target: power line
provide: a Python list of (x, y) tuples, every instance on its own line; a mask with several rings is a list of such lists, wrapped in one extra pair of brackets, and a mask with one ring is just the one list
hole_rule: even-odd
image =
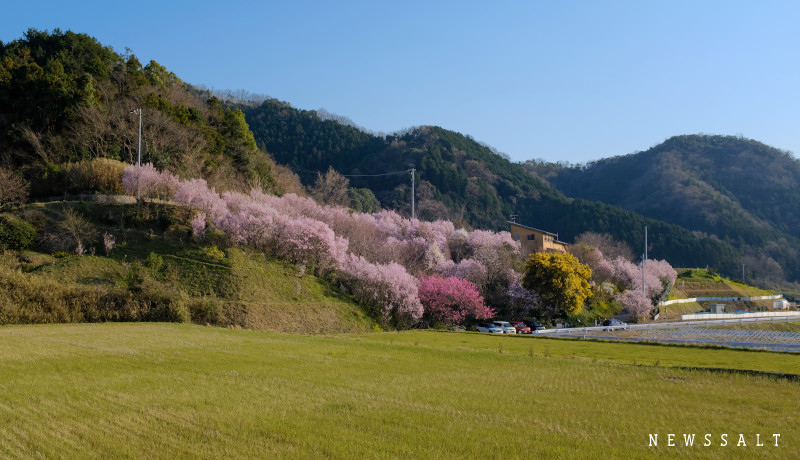
[[(404, 169), (406, 170), (377, 174), (341, 174), (342, 176), (347, 177), (376, 177), (394, 175), (406, 174), (410, 173), (413, 169)], [(318, 174), (323, 175), (323, 173), (319, 171), (311, 171), (305, 170), (295, 169), (289, 168), (294, 172), (298, 173), (313, 174)]]

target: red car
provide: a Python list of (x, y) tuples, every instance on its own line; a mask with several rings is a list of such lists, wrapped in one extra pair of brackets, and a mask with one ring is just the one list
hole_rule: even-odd
[(512, 320), (511, 325), (515, 327), (517, 335), (518, 334), (531, 334), (532, 332), (531, 328), (528, 326), (523, 322), (513, 322)]

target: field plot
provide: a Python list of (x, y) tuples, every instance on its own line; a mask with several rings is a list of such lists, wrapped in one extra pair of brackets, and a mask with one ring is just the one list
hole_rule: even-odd
[[(1, 327), (0, 335), (0, 457), (93, 458), (312, 458), (672, 458), (679, 455), (697, 458), (797, 458), (800, 454), (796, 413), (800, 407), (796, 394), (800, 385), (794, 378), (723, 371), (733, 369), (800, 375), (800, 361), (792, 354), (521, 337), (494, 337), (478, 334), (423, 331), (353, 335), (303, 336), (174, 324), (117, 323)], [(697, 433), (695, 446), (684, 447), (682, 433)], [(659, 433), (659, 446), (648, 447), (650, 434)], [(677, 446), (666, 446), (667, 434), (676, 433)], [(712, 446), (702, 447), (704, 434), (711, 434)], [(727, 434), (728, 446), (719, 447), (721, 434)], [(780, 433), (778, 448), (773, 445), (772, 433)], [(747, 446), (735, 446), (742, 433)], [(690, 369), (686, 367), (709, 367), (717, 370)], [(757, 434), (764, 446), (756, 447)]]
[[(625, 326), (626, 329), (606, 330), (602, 327), (563, 329), (549, 336), (635, 342), (646, 342), (687, 345), (728, 347), (800, 353), (800, 323), (785, 320), (757, 322), (759, 318), (750, 318), (748, 324), (737, 320), (719, 320), (635, 325)], [(797, 317), (790, 320), (796, 321)]]

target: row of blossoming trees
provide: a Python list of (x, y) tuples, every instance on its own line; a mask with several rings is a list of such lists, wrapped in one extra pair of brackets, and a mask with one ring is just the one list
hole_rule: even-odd
[(202, 179), (180, 180), (170, 172), (159, 172), (150, 164), (139, 167), (129, 166), (122, 175), (125, 191), (139, 199), (169, 200), (192, 211), (190, 221), (195, 239), (201, 241), (209, 231), (221, 232), (230, 244), (249, 247), (297, 265), (339, 285), (386, 324), (401, 327), (424, 321), (454, 324), (493, 317), (497, 312), (485, 304), (484, 295), (495, 305), (502, 303), (517, 305), (517, 314), (530, 313), (536, 306), (537, 295), (519, 287), (521, 276), (515, 268), (521, 266), (520, 246), (508, 232), (468, 231), (456, 229), (450, 221), (425, 222), (404, 218), (390, 210), (371, 214), (354, 212), (345, 208), (319, 205), (311, 199), (289, 194), (279, 197), (255, 190), (248, 194), (230, 192), (218, 193)]

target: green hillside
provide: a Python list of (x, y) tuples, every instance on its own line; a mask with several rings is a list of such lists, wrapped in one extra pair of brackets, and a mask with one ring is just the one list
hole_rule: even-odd
[(675, 266), (710, 266), (731, 273), (739, 266), (740, 252), (724, 241), (695, 234), (675, 224), (670, 224), (615, 206), (596, 201), (569, 198), (532, 174), (521, 165), (513, 163), (466, 136), (437, 127), (419, 127), (407, 133), (381, 137), (367, 134), (354, 127), (323, 119), (315, 112), (296, 109), (285, 103), (274, 100), (267, 100), (261, 103), (241, 106), (258, 144), (272, 154), (278, 162), (290, 165), (310, 185), (317, 176), (303, 171), (324, 171), (330, 166), (351, 177), (351, 186), (370, 188), (385, 207), (397, 209), (410, 214), (410, 179), (408, 174), (383, 175), (416, 167), (418, 174), (416, 195), (418, 216), (424, 219), (446, 218), (476, 228), (507, 230), (510, 217), (516, 214), (518, 222), (557, 233), (563, 241), (571, 242), (576, 236), (588, 231), (610, 234), (616, 239), (638, 248), (644, 243), (644, 226), (649, 227), (650, 256), (665, 259)]
[(142, 162), (150, 162), (160, 169), (166, 168), (183, 176), (207, 178), (214, 185), (228, 189), (257, 186), (270, 191), (275, 185), (273, 160), (258, 149), (241, 112), (224, 106), (219, 99), (195, 90), (184, 83), (174, 74), (155, 61), (143, 65), (129, 50), (120, 55), (88, 35), (55, 29), (52, 33), (30, 29), (22, 39), (0, 44), (0, 166), (20, 171), (29, 182), (32, 196), (62, 195), (66, 191), (82, 191), (63, 174), (67, 163), (100, 158), (136, 163), (138, 157), (139, 117), (130, 111), (142, 109)]
[[(144, 210), (128, 205), (55, 202), (28, 206), (22, 212), (39, 226), (40, 251), (7, 251), (0, 253), (0, 324), (27, 323), (122, 321), (174, 321), (275, 331), (311, 333), (354, 332), (373, 330), (374, 322), (353, 301), (323, 280), (299, 271), (297, 267), (248, 250), (234, 248), (220, 249), (211, 238), (205, 246), (192, 243), (191, 229), (184, 222), (183, 210), (166, 206), (157, 206)], [(65, 229), (65, 222), (73, 222), (88, 252), (82, 256), (73, 255), (76, 236)], [(103, 238), (112, 238), (116, 243), (106, 255)]]

